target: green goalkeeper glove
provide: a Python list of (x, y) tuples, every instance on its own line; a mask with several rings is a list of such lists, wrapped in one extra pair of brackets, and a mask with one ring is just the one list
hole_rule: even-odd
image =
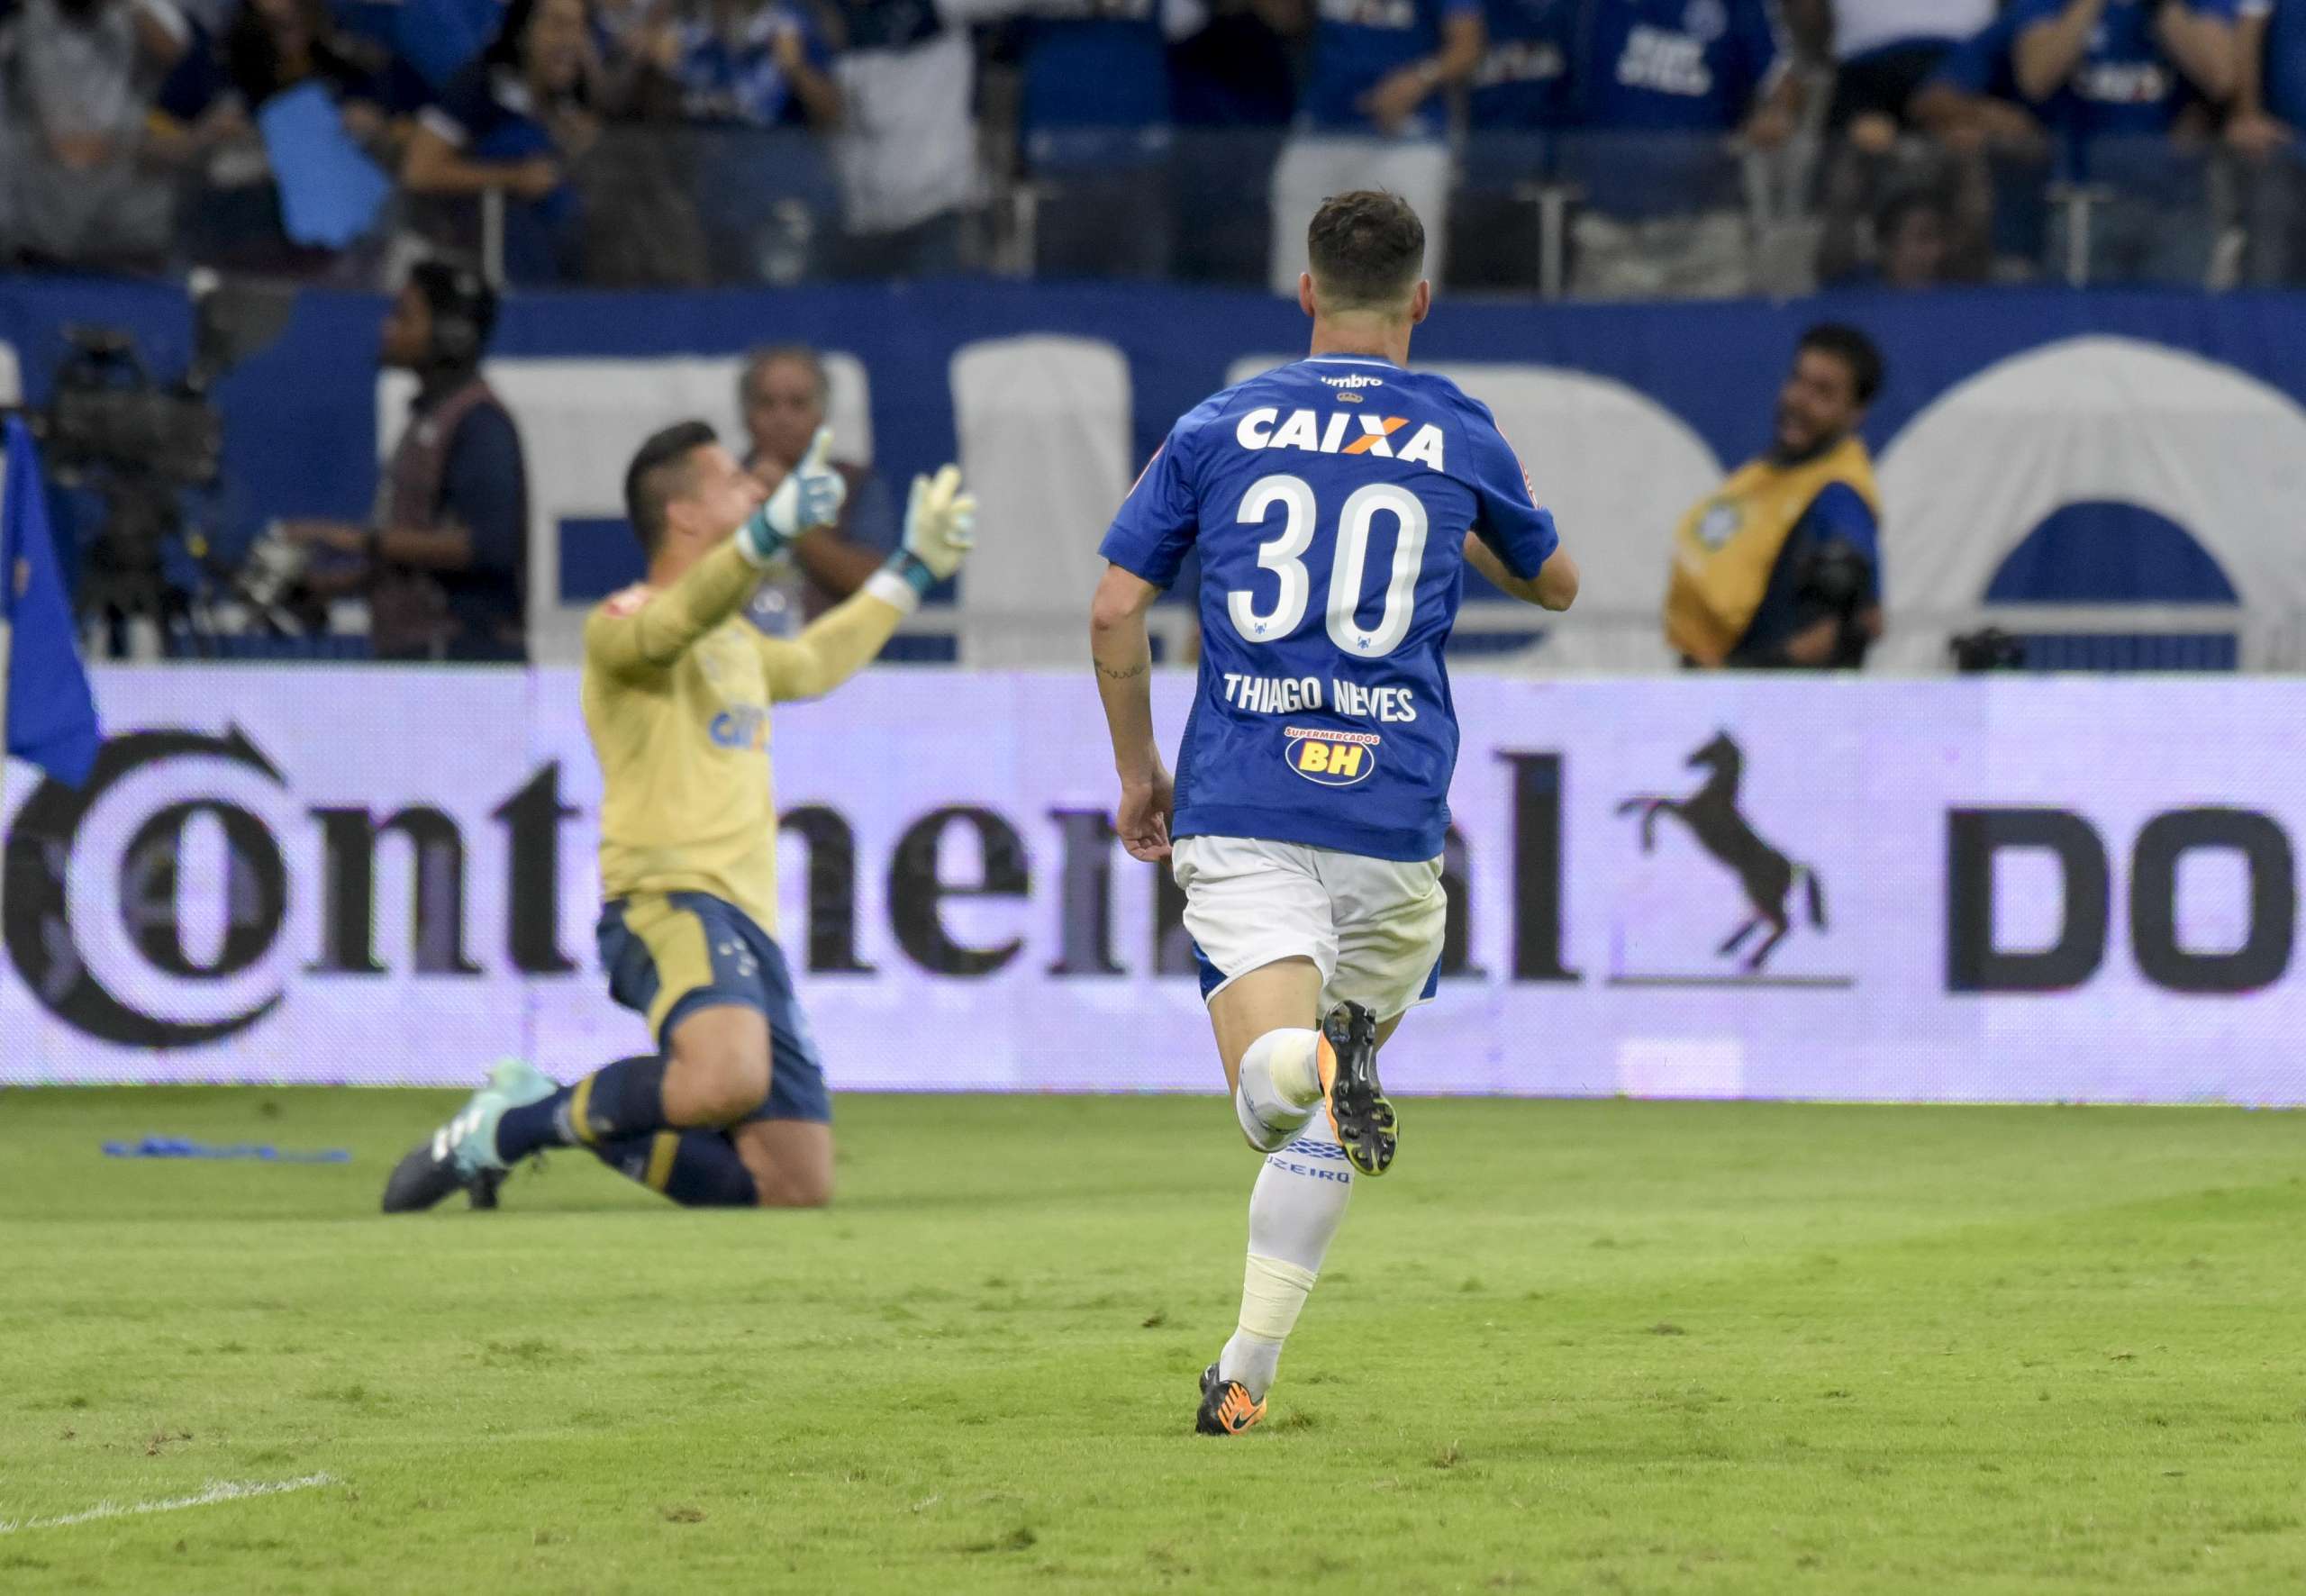
[[(876, 577), (876, 590), (909, 611), (938, 584), (954, 575), (973, 548), (976, 503), (964, 490), (958, 466), (947, 464), (933, 477), (916, 476), (912, 485), (904, 519), (903, 546)], [(911, 603), (898, 601), (896, 585), (882, 584), (884, 576), (896, 578)]]

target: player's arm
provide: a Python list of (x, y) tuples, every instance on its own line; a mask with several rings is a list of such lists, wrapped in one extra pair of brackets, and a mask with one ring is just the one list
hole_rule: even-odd
[(1090, 620), (1091, 653), (1121, 789), (1115, 830), (1131, 857), (1148, 862), (1167, 857), (1175, 791), (1156, 740), (1150, 702), (1151, 654), (1147, 618), (1153, 603), (1173, 581), (1198, 534), (1198, 498), (1190, 480), (1188, 440), (1197, 412), (1177, 425), (1133, 485), (1100, 547), (1109, 564), (1092, 599)]
[(1146, 615), (1162, 590), (1119, 565), (1108, 565), (1092, 601), (1090, 630), (1093, 660), (1121, 788), (1116, 830), (1130, 857), (1148, 862), (1168, 857), (1168, 823), (1174, 798), (1173, 786), (1156, 739), (1150, 700), (1150, 646)]
[(1579, 592), (1580, 574), (1566, 548), (1557, 544), (1540, 566), (1535, 576), (1525, 579), (1513, 575), (1477, 533), (1467, 532), (1464, 557), (1483, 576), (1510, 597), (1553, 612), (1568, 611)]
[(1466, 540), (1465, 557), (1483, 576), (1512, 597), (1553, 612), (1567, 611), (1578, 593), (1580, 574), (1562, 543), (1552, 514), (1538, 503), (1533, 484), (1485, 408), (1479, 405), (1466, 435), (1473, 452), (1469, 485), (1476, 494), (1479, 514)]
[(806, 530), (835, 521), (846, 496), (846, 483), (829, 463), (831, 428), (820, 428), (806, 455), (749, 519), (660, 594), (636, 588), (596, 609), (586, 621), (586, 658), (614, 676), (638, 676), (669, 667), (700, 639), (737, 613), (754, 594), (766, 567)]
[(936, 585), (955, 573), (973, 546), (976, 503), (963, 490), (959, 467), (948, 464), (933, 480), (923, 476), (914, 478), (905, 518), (903, 548), (866, 580), (861, 589), (787, 640), (763, 637), (758, 640), (767, 667), (772, 701), (786, 702), (820, 697), (849, 679), (877, 655), (902, 621)]

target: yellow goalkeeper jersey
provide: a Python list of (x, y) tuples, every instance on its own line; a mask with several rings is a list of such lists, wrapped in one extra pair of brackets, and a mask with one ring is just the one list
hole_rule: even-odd
[(604, 895), (611, 900), (645, 893), (699, 892), (726, 900), (776, 934), (777, 822), (770, 759), (770, 704), (821, 696), (874, 658), (903, 617), (895, 605), (865, 592), (849, 598), (788, 640), (765, 637), (740, 614), (762, 576), (731, 541), (717, 548), (667, 588), (631, 587), (598, 605), (586, 621), (582, 693), (583, 715), (604, 779), (600, 859)]

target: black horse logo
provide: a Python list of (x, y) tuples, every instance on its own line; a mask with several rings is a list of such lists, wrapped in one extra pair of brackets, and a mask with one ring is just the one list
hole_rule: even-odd
[(1717, 950), (1721, 957), (1732, 956), (1766, 922), (1771, 929), (1745, 960), (1744, 969), (1757, 972), (1792, 927), (1784, 907), (1787, 895), (1798, 881), (1804, 886), (1810, 924), (1821, 930), (1827, 926), (1822, 884), (1813, 869), (1794, 861), (1760, 837), (1739, 812), (1737, 802), (1744, 757), (1737, 743), (1724, 731), (1696, 750), (1686, 762), (1689, 766), (1711, 767), (1705, 784), (1686, 799), (1646, 794), (1626, 800), (1616, 811), (1621, 815), (1640, 811), (1642, 852), (1652, 851), (1657, 819), (1661, 812), (1676, 816), (1688, 827), (1698, 844), (1738, 875), (1754, 912)]

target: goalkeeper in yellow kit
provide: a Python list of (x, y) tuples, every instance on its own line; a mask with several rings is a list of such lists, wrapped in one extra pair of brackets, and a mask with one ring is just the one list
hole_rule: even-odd
[(900, 551), (857, 594), (787, 640), (766, 637), (742, 617), (765, 567), (801, 532), (835, 521), (846, 489), (827, 461), (828, 431), (773, 494), (766, 494), (701, 422), (659, 431), (633, 458), (624, 484), (629, 517), (649, 558), (647, 580), (601, 604), (586, 621), (582, 707), (605, 782), (600, 858), (605, 900), (598, 939), (613, 996), (647, 1017), (657, 1051), (613, 1062), (566, 1089), (522, 1059), (503, 1060), (459, 1114), (400, 1161), (383, 1196), (388, 1213), (428, 1207), (462, 1188), (488, 1202), (510, 1165), (547, 1147), (583, 1145), (614, 1169), (688, 1206), (820, 1206), (831, 1197), (833, 1160), (829, 1101), (820, 1060), (774, 933), (776, 821), (769, 771), (769, 704), (829, 693), (869, 661), (931, 586), (956, 571), (971, 545), (975, 508), (954, 466), (913, 482)]

